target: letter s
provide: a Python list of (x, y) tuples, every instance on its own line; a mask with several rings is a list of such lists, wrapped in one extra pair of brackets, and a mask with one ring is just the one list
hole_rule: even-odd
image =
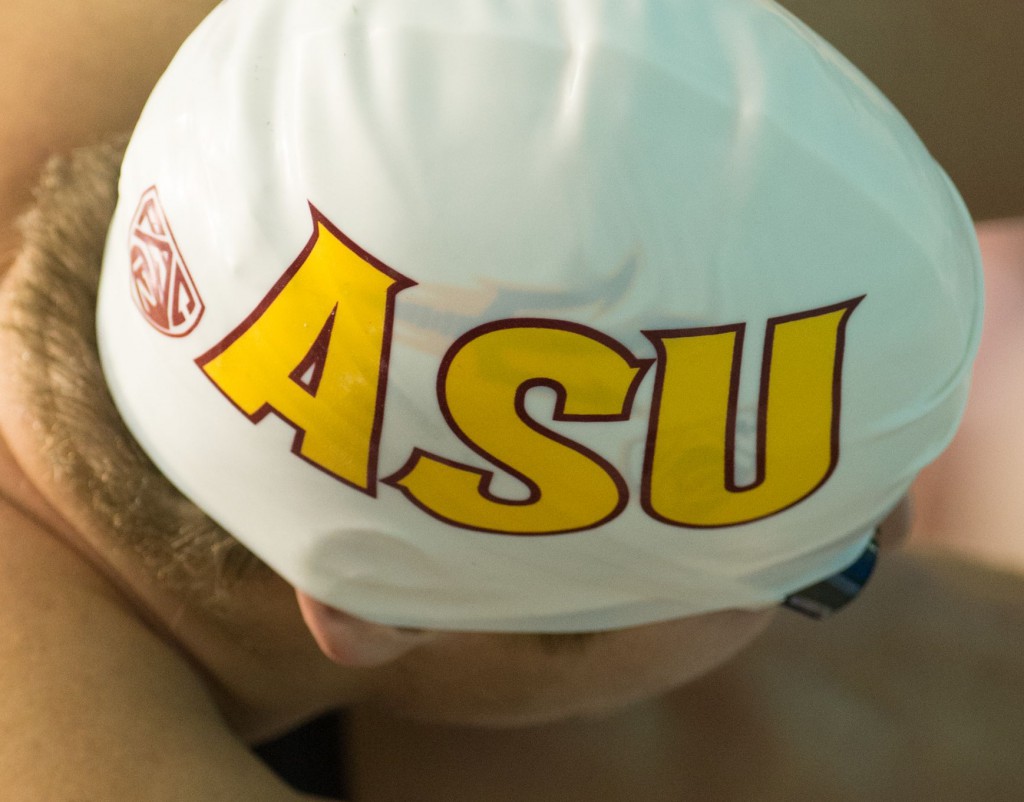
[(545, 386), (556, 391), (555, 421), (612, 421), (628, 419), (635, 392), (650, 362), (635, 359), (625, 347), (597, 331), (576, 324), (538, 319), (524, 319), (483, 325), (461, 337), (446, 355), (437, 383), (441, 407), (456, 434), (478, 454), (523, 482), (530, 492), (525, 500), (499, 499), (489, 488), (494, 474), (416, 450), (401, 471), (383, 481), (400, 489), (412, 502), (434, 517), (463, 528), (517, 535), (540, 535), (570, 532), (596, 527), (618, 515), (629, 499), (626, 484), (614, 468), (600, 456), (541, 425), (526, 414), (525, 397), (532, 387)]

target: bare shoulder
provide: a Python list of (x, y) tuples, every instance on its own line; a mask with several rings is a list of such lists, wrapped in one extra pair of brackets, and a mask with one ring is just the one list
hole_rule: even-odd
[(5, 0), (0, 35), (0, 109), (0, 207), (0, 259), (12, 250), (12, 220), (27, 203), (30, 189), (48, 156), (100, 140), (112, 132), (131, 129), (153, 85), (187, 35), (216, 4), (216, 0), (140, 0), (128, 3), (117, 0), (90, 0), (71, 4), (62, 0)]
[(748, 720), (750, 737), (776, 756), (773, 774), (789, 791), (818, 786), (828, 798), (912, 799), (1015, 798), (1024, 784), (1024, 771), (1017, 756), (1024, 727), (1024, 705), (1019, 694), (1024, 681), (1024, 575), (940, 552), (914, 552), (887, 556), (861, 601), (824, 626), (780, 616), (777, 627), (740, 662), (716, 680), (755, 699)]
[(1024, 779), (1019, 756), (1024, 720), (1020, 689), (1024, 684), (1024, 576), (941, 554), (887, 555), (863, 598), (829, 622), (815, 622), (780, 613), (774, 626), (739, 659), (699, 681), (605, 719), (571, 721), (524, 730), (480, 731), (396, 720), (361, 709), (351, 719), (351, 759), (360, 800), (390, 802), (407, 799), (467, 802), (500, 794), (508, 802), (568, 802), (578, 800), (673, 802), (683, 798), (777, 802), (801, 799), (909, 801), (1018, 798)]
[(5, 737), (0, 740), (0, 772), (4, 777), (5, 799), (274, 800), (297, 799), (228, 732), (201, 678), (175, 649), (148, 629), (114, 589), (83, 560), (12, 502), (0, 497), (0, 687), (0, 720), (4, 721)]

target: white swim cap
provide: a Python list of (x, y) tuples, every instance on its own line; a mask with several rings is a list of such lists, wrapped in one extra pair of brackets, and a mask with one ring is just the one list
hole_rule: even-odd
[(768, 606), (854, 562), (880, 519), (950, 439), (961, 415), (980, 328), (981, 278), (972, 224), (954, 188), (898, 113), (848, 62), (779, 6), (760, 0), (227, 0), (194, 32), (156, 87), (127, 151), (104, 264), (98, 316), (101, 351), (109, 386), (128, 426), (161, 470), (191, 499), (296, 587), (355, 615), (390, 624), (458, 630), (579, 631), (622, 627), (716, 610)]

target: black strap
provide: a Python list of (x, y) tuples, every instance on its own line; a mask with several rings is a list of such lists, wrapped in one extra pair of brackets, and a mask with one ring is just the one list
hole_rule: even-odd
[(849, 603), (860, 593), (872, 574), (877, 561), (878, 546), (873, 538), (863, 553), (856, 561), (841, 572), (793, 594), (786, 598), (783, 605), (812, 618), (820, 620), (827, 618)]

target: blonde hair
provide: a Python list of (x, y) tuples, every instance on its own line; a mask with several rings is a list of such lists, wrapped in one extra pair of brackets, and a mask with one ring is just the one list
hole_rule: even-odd
[(150, 461), (123, 424), (106, 388), (98, 356), (95, 329), (96, 295), (106, 234), (116, 203), (118, 174), (125, 143), (120, 139), (54, 159), (47, 166), (36, 189), (34, 206), (20, 221), (23, 243), (6, 289), (5, 312), (0, 325), (18, 359), (14, 361), (15, 381), (23, 388), (28, 424), (37, 432), (41, 455), (52, 468), (54, 480), (62, 484), (100, 530), (109, 534), (113, 546), (130, 548), (163, 585), (188, 593), (192, 601), (212, 600), (245, 575), (270, 570), (177, 490)]

